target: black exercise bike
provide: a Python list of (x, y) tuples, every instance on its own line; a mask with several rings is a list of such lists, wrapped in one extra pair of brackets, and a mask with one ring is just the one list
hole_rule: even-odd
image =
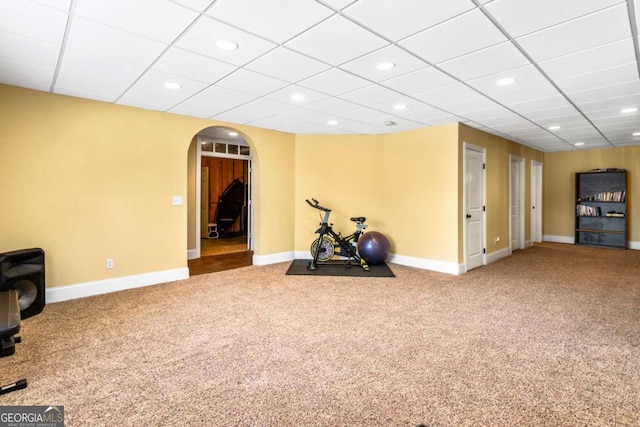
[(348, 268), (352, 266), (352, 261), (358, 263), (365, 271), (369, 271), (369, 265), (358, 255), (356, 246), (360, 236), (367, 227), (365, 217), (353, 217), (349, 220), (356, 222), (356, 231), (348, 236), (342, 236), (341, 233), (335, 233), (332, 228), (332, 224), (328, 223), (331, 210), (320, 205), (318, 201), (312, 198), (310, 202), (309, 198), (305, 200), (310, 206), (325, 213), (320, 215), (321, 219), (320, 228), (314, 232), (320, 236), (312, 242), (310, 250), (313, 258), (306, 267), (311, 270), (315, 270), (319, 263), (327, 262), (335, 255), (346, 257), (345, 263)]

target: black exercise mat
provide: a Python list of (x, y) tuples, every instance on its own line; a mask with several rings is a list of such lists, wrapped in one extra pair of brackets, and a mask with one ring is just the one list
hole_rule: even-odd
[(373, 277), (396, 277), (386, 263), (369, 266), (370, 270), (366, 271), (357, 264), (352, 264), (350, 268), (347, 267), (344, 261), (331, 261), (318, 264), (316, 270), (310, 270), (306, 267), (311, 260), (307, 259), (295, 259), (292, 263), (286, 273), (288, 275), (304, 275), (327, 276)]

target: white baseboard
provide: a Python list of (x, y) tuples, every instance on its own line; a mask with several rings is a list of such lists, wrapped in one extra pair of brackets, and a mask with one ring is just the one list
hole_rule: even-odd
[(640, 242), (627, 241), (627, 248), (630, 249), (636, 250), (640, 250)]
[(198, 258), (199, 258), (197, 249), (188, 249), (187, 254), (187, 258), (188, 260), (192, 260)]
[(295, 257), (294, 252), (284, 252), (280, 253), (266, 255), (253, 255), (252, 261), (254, 265), (260, 266), (291, 261), (293, 261)]
[(103, 294), (129, 289), (164, 283), (186, 279), (189, 277), (189, 268), (180, 268), (176, 269), (135, 275), (102, 280), (71, 285), (50, 288), (46, 289), (46, 303), (52, 303)]
[(488, 264), (498, 261), (498, 260), (508, 256), (511, 255), (510, 249), (511, 248), (508, 247), (492, 252), (488, 254), (487, 255), (485, 259), (487, 265)]
[(527, 248), (531, 247), (533, 246), (533, 242), (530, 240), (528, 240), (524, 242), (524, 247)]
[(461, 275), (464, 271), (464, 264), (449, 263), (445, 262), (426, 259), (394, 254), (391, 254), (389, 258), (389, 262), (401, 265), (446, 273), (456, 275)]
[(546, 242), (560, 243), (573, 244), (575, 243), (575, 237), (573, 236), (569, 236), (549, 235), (543, 235), (542, 238), (543, 241)]

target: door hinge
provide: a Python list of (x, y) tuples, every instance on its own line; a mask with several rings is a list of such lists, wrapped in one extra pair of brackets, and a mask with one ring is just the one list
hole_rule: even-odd
[(483, 212), (486, 212), (486, 206), (483, 206)]
[(483, 164), (483, 170), (487, 169), (486, 168), (486, 164), (484, 162)]
[(483, 254), (486, 254), (486, 248), (483, 248)]

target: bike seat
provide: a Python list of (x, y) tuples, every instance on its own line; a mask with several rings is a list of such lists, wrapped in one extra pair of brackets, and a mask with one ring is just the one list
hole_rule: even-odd
[(364, 217), (353, 217), (349, 220), (359, 223), (364, 223), (366, 220), (366, 218)]

